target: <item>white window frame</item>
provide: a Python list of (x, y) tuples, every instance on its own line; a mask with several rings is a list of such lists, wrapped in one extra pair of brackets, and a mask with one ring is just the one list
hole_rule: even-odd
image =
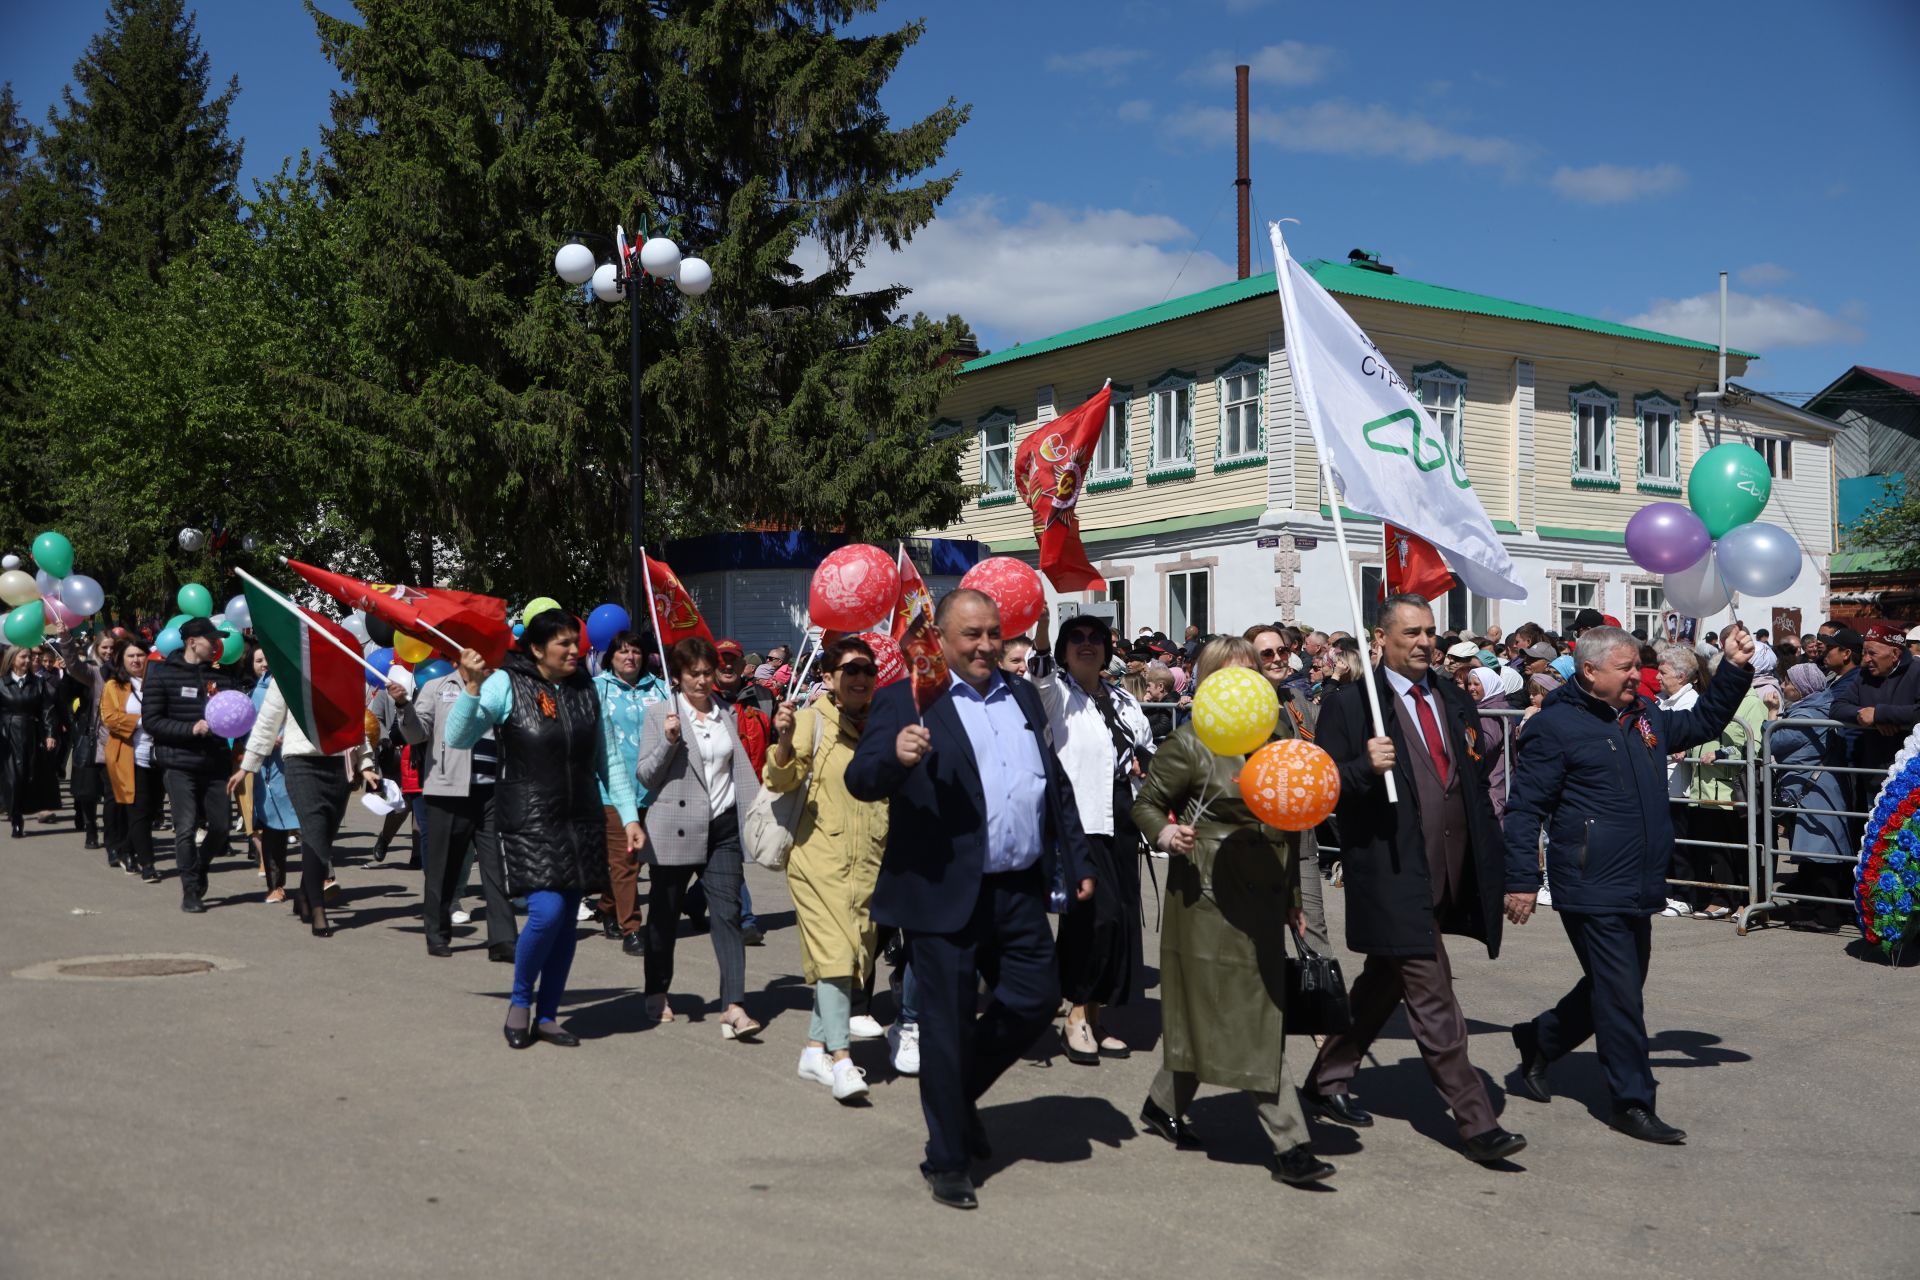
[(1650, 584), (1644, 583), (1629, 583), (1628, 605), (1628, 630), (1644, 630), (1650, 641), (1663, 635), (1663, 617), (1665, 610), (1664, 590), (1658, 582)]
[(1770, 476), (1776, 480), (1793, 480), (1792, 455), (1792, 439), (1788, 437), (1772, 436), (1755, 436), (1752, 445), (1766, 460)]
[[(1676, 495), (1682, 492), (1680, 473), (1680, 404), (1656, 390), (1635, 396), (1636, 419), (1639, 430), (1639, 455), (1637, 485), (1641, 490)], [(1658, 419), (1665, 417), (1667, 424), (1670, 467), (1665, 473), (1650, 469), (1648, 441), (1650, 433), (1656, 431)]]
[[(1166, 576), (1166, 615), (1168, 619), (1168, 634), (1177, 643), (1181, 642), (1186, 626), (1198, 625), (1202, 635), (1212, 634), (1211, 620), (1213, 597), (1210, 568), (1196, 568), (1171, 571)], [(1202, 585), (1202, 593), (1205, 597), (1200, 619), (1194, 618), (1192, 584), (1197, 579)], [(1176, 583), (1185, 587), (1184, 615), (1176, 620), (1175, 606)]]
[(1193, 436), (1195, 379), (1193, 374), (1171, 370), (1149, 385), (1150, 413), (1150, 458), (1148, 482), (1191, 477), (1194, 473)]
[[(1572, 481), (1575, 487), (1619, 489), (1616, 424), (1620, 397), (1595, 382), (1569, 389), (1572, 445)], [(1593, 452), (1604, 455), (1591, 460), (1583, 446), (1583, 409), (1599, 434)], [(1590, 460), (1596, 465), (1587, 465)]]
[[(1454, 462), (1464, 471), (1464, 417), (1468, 380), (1465, 373), (1442, 362), (1435, 362), (1413, 369), (1413, 384), (1415, 395), (1433, 419)], [(1447, 387), (1452, 387), (1456, 395), (1451, 409), (1439, 403), (1439, 394)]]
[[(1570, 634), (1575, 616), (1583, 609), (1599, 607), (1599, 584), (1593, 580), (1564, 578), (1554, 578), (1552, 582), (1556, 623), (1555, 631), (1562, 635)], [(1574, 598), (1570, 603), (1568, 598), (1570, 590)]]
[[(981, 501), (1007, 500), (1017, 496), (1014, 472), (1017, 415), (1007, 409), (996, 409), (978, 418), (976, 426), (980, 455), (980, 482), (982, 486)], [(1005, 482), (1003, 487), (995, 487), (990, 476), (990, 461), (993, 454), (1003, 454), (1005, 461)], [(992, 434), (1003, 430), (1005, 439), (997, 442), (992, 440)]]
[(1107, 586), (1103, 589), (1097, 589), (1092, 593), (1095, 601), (1113, 603), (1115, 611), (1115, 619), (1113, 626), (1118, 628), (1131, 639), (1127, 626), (1128, 620), (1128, 579), (1116, 576), (1106, 578)]
[(1130, 426), (1131, 394), (1129, 388), (1112, 387), (1107, 419), (1091, 461), (1087, 487), (1089, 491), (1123, 487), (1131, 482), (1130, 451)]
[[(1215, 371), (1215, 384), (1218, 426), (1214, 464), (1216, 470), (1229, 470), (1264, 462), (1266, 457), (1265, 412), (1267, 362), (1243, 354)], [(1252, 378), (1252, 393), (1229, 400), (1228, 382)], [(1237, 449), (1230, 439), (1230, 425), (1239, 410), (1239, 440)], [(1252, 421), (1250, 434), (1245, 421), (1249, 415)]]

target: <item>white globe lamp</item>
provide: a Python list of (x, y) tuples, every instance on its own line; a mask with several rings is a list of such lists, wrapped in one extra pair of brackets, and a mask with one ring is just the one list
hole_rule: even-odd
[(584, 284), (593, 277), (596, 267), (594, 255), (587, 246), (578, 242), (574, 242), (562, 246), (556, 253), (554, 263), (556, 272), (562, 280), (569, 284), (578, 285)]
[(672, 279), (681, 266), (681, 253), (678, 247), (672, 240), (662, 237), (655, 237), (647, 240), (642, 246), (640, 252), (641, 265), (648, 274), (661, 279)]
[(624, 297), (624, 288), (618, 274), (618, 268), (609, 262), (598, 267), (591, 275), (593, 293), (599, 300), (610, 303), (621, 301)]
[(711, 286), (713, 278), (712, 268), (702, 259), (697, 257), (689, 257), (680, 262), (677, 285), (681, 292), (690, 296), (700, 296), (707, 292)]

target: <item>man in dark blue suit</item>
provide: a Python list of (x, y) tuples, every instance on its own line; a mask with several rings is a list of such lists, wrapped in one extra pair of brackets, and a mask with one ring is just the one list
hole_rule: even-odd
[[(934, 621), (949, 670), (950, 690), (919, 716), (909, 680), (879, 692), (845, 781), (857, 800), (890, 799), (889, 837), (872, 903), (873, 918), (905, 932), (918, 996), (922, 1105), (929, 1132), (922, 1172), (936, 1200), (959, 1209), (977, 1207), (969, 1161), (990, 1154), (976, 1101), (1049, 1023), (1060, 1001), (1053, 942), (1045, 913), (1056, 870), (1083, 901), (1092, 893), (1086, 842), (1067, 779), (1046, 739), (1047, 718), (1037, 694), (1025, 680), (1000, 673), (1000, 614), (990, 596), (963, 588), (941, 599)], [(989, 1007), (976, 1017), (976, 974), (993, 989)]]

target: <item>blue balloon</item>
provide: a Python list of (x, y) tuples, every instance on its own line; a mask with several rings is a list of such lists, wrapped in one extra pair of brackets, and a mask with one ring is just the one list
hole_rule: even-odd
[(605, 650), (617, 634), (628, 629), (631, 624), (630, 614), (617, 603), (606, 603), (595, 608), (588, 617), (586, 627), (589, 644), (593, 650)]
[[(374, 650), (366, 655), (366, 661), (384, 676), (391, 669), (395, 657), (394, 650), (390, 647), (383, 647)], [(384, 686), (384, 680), (376, 677), (370, 672), (365, 676), (370, 687), (379, 688)]]
[(169, 627), (162, 630), (155, 639), (154, 646), (165, 656), (170, 657), (176, 654), (183, 648), (184, 642), (177, 627)]
[(516, 639), (523, 635), (525, 628), (524, 624), (517, 623), (512, 626), (512, 633)]
[(442, 658), (433, 658), (414, 668), (415, 686), (422, 686), (429, 681), (452, 674), (455, 669), (452, 663)]

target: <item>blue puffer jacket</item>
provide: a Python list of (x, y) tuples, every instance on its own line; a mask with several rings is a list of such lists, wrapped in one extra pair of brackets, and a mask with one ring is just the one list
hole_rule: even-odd
[(1549, 878), (1556, 910), (1600, 914), (1642, 914), (1662, 910), (1674, 839), (1668, 803), (1666, 757), (1719, 737), (1751, 684), (1752, 669), (1723, 662), (1704, 695), (1690, 711), (1667, 711), (1642, 695), (1626, 713), (1597, 701), (1573, 681), (1552, 692), (1518, 737), (1512, 785), (1503, 825), (1507, 854), (1507, 892), (1528, 893), (1539, 889), (1538, 838), (1544, 826), (1548, 836)]

